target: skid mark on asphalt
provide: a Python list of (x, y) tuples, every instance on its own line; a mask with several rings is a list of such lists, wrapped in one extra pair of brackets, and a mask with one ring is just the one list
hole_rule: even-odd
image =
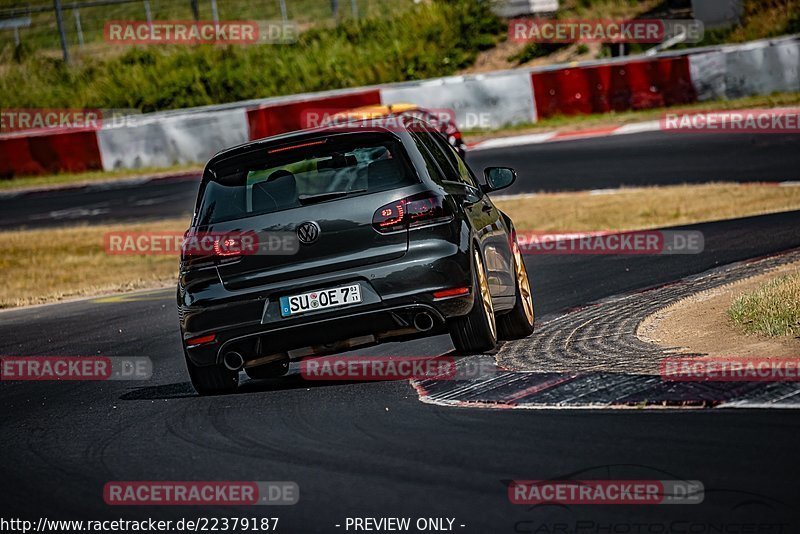
[(676, 351), (641, 341), (636, 335), (637, 327), (646, 316), (692, 294), (728, 284), (800, 259), (800, 249), (761, 259), (735, 263), (669, 284), (637, 292), (615, 296), (546, 320), (530, 338), (504, 344), (495, 357), (485, 355), (460, 358), (458, 380), (412, 380), (423, 402), (451, 406), (546, 409), (561, 408), (648, 408), (671, 407), (756, 408), (800, 408), (800, 382), (678, 382), (662, 380), (659, 374), (661, 362)]

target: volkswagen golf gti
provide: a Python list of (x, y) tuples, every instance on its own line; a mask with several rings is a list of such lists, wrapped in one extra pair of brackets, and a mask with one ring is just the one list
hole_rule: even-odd
[[(241, 370), (253, 378), (277, 377), (287, 373), (290, 361), (313, 355), (323, 355), (381, 343), (449, 333), (459, 353), (478, 353), (493, 349), (499, 341), (530, 336), (534, 327), (534, 310), (529, 281), (511, 220), (493, 204), (487, 193), (510, 186), (517, 177), (513, 168), (487, 167), (481, 183), (444, 137), (427, 123), (413, 117), (387, 128), (374, 121), (300, 131), (248, 143), (217, 154), (207, 163), (181, 258), (177, 300), (185, 356), (192, 384), (201, 395), (235, 392)], [(205, 243), (209, 246), (187, 247), (186, 243)]]

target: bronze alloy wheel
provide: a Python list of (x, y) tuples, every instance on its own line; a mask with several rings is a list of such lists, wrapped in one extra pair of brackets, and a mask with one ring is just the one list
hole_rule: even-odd
[(514, 241), (513, 249), (517, 282), (526, 318), (530, 324), (534, 324), (534, 310), (533, 303), (528, 276), (518, 244)]
[(491, 331), (492, 337), (496, 337), (497, 333), (496, 319), (494, 313), (493, 305), (488, 283), (482, 261), (477, 251), (475, 253), (475, 265), (479, 286), (482, 301), (489, 325)]

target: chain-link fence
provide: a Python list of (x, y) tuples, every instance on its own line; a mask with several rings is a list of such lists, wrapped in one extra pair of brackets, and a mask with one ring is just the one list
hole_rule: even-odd
[[(302, 29), (318, 24), (345, 22), (349, 19), (382, 16), (395, 12), (421, 0), (29, 0), (25, 2), (0, 0), (0, 58), (7, 58), (16, 49), (52, 51), (54, 55), (63, 54), (64, 44), (70, 54), (91, 54), (104, 49), (104, 29), (106, 22), (114, 20), (143, 21), (190, 20), (215, 21), (251, 21), (255, 20), (292, 21)], [(58, 12), (60, 14), (64, 43), (59, 29)]]

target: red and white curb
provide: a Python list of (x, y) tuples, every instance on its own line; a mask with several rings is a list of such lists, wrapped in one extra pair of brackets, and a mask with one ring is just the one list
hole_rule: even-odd
[[(800, 248), (768, 256), (731, 263), (661, 285), (618, 294), (543, 318), (531, 337), (505, 342), (495, 354), (455, 357), (456, 368), (452, 376), (414, 379), (411, 383), (423, 403), (451, 407), (541, 410), (672, 409), (695, 408), (800, 409), (800, 384), (796, 376), (796, 367), (789, 373), (764, 376), (733, 374), (721, 380), (710, 376), (689, 377), (685, 380), (671, 378), (663, 365), (669, 360), (698, 358), (698, 363), (704, 361), (702, 354), (677, 353), (672, 349), (641, 339), (637, 333), (640, 324), (647, 317), (682, 299), (796, 262), (800, 256)], [(748, 359), (744, 358), (737, 362), (747, 365)], [(503, 364), (517, 369), (506, 369)]]
[[(304, 112), (315, 109), (348, 109), (369, 105), (412, 102), (426, 108), (455, 110), (457, 122), (465, 130), (474, 118), (487, 118), (487, 130), (510, 124), (533, 123), (556, 116), (607, 114), (614, 109), (642, 109), (673, 108), (694, 103), (764, 94), (798, 91), (797, 58), (800, 53), (800, 41), (796, 35), (736, 45), (685, 50), (649, 57), (637, 56), (441, 78), (278, 97), (137, 116), (125, 124), (93, 129), (70, 129), (51, 132), (28, 132), (18, 135), (0, 135), (0, 177), (125, 168), (151, 168), (203, 162), (223, 148), (301, 128), (304, 124)], [(655, 122), (629, 125), (611, 129), (540, 133), (481, 142), (474, 146), (476, 150), (656, 130)]]
[(522, 146), (553, 142), (597, 138), (657, 131), (662, 130), (660, 121), (646, 121), (648, 122), (635, 123), (618, 126), (572, 131), (554, 131), (489, 139), (468, 145), (470, 151), (475, 151)]
[[(552, 131), (488, 139), (474, 143), (468, 144), (470, 150), (475, 151), (523, 146), (562, 141), (569, 141), (617, 136), (659, 131), (675, 133), (754, 133), (749, 130), (728, 130), (715, 128), (692, 130), (671, 129), (666, 127), (663, 120), (652, 120), (615, 126), (598, 127), (567, 131)], [(775, 107), (773, 108), (760, 108), (736, 110), (709, 111), (697, 110), (673, 111), (676, 116), (684, 115), (688, 116), (699, 115), (729, 114), (744, 113), (752, 115), (765, 115), (769, 117), (782, 117), (788, 114), (798, 115), (798, 107)], [(777, 133), (768, 129), (758, 133)], [(787, 129), (788, 132), (797, 133), (796, 130)]]

